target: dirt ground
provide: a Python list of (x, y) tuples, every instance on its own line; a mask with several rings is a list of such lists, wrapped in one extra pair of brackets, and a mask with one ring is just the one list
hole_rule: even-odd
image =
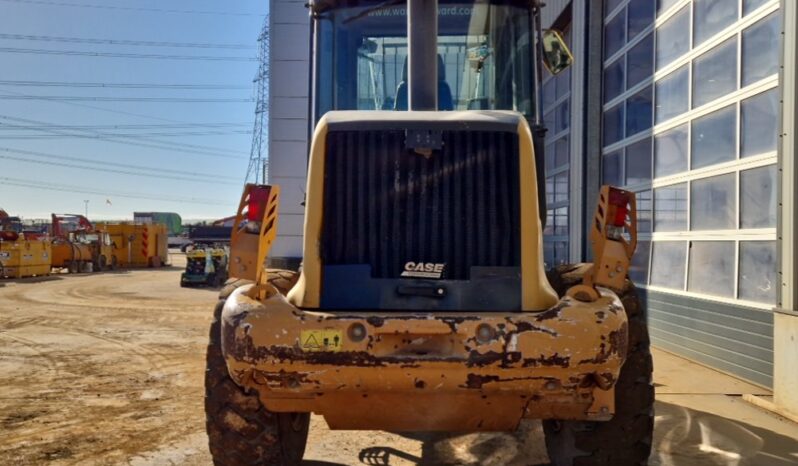
[[(0, 281), (0, 465), (28, 465), (127, 464), (136, 465), (210, 465), (204, 429), (203, 396), (204, 350), (216, 291), (205, 289), (183, 289), (178, 286), (183, 257), (175, 254), (172, 267), (155, 270), (125, 271), (73, 276), (59, 275), (37, 279)], [(529, 421), (515, 434), (434, 435), (375, 432), (331, 432), (321, 418), (313, 417), (305, 466), (364, 465), (451, 465), (520, 466), (548, 464), (539, 423)], [(700, 448), (704, 425), (694, 420), (704, 413), (668, 403), (658, 402), (658, 432), (652, 464), (674, 465), (711, 464), (795, 464), (798, 460), (796, 441), (752, 426), (734, 428), (770, 442), (773, 451), (766, 454), (773, 462), (746, 462), (745, 458)], [(768, 445), (763, 441), (756, 446), (761, 452)]]

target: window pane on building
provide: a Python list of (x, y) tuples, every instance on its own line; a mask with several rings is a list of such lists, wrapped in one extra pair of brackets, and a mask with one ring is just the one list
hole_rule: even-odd
[[(652, 75), (653, 71), (653, 33), (650, 33), (637, 44), (628, 51), (626, 60), (627, 66), (627, 88), (631, 88)], [(605, 71), (605, 77), (607, 76)]]
[(620, 186), (624, 185), (622, 178), (621, 166), (622, 162), (622, 151), (619, 150), (608, 154), (603, 157), (602, 165), (603, 177), (603, 184), (609, 184), (615, 186)]
[(624, 91), (624, 57), (621, 57), (610, 65), (604, 70), (603, 86), (604, 92), (604, 103), (608, 102), (617, 97)]
[(554, 133), (556, 134), (569, 128), (570, 124), (570, 100), (566, 99), (557, 107), (556, 112), (554, 129)]
[(736, 159), (736, 109), (733, 105), (692, 121), (692, 161), (691, 168), (695, 169)]
[(609, 14), (615, 10), (622, 2), (623, 4), (623, 0), (607, 0), (606, 3), (606, 9), (605, 14)]
[(734, 288), (735, 254), (735, 243), (731, 241), (692, 241), (690, 247), (688, 286), (688, 291), (706, 294), (733, 298)]
[(660, 15), (674, 5), (680, 1), (678, 0), (657, 0), (657, 11), (658, 15)]
[(656, 66), (658, 70), (666, 66), (690, 50), (690, 7), (688, 4), (657, 29), (657, 48), (656, 55), (657, 59)]
[(640, 132), (651, 128), (652, 124), (652, 87), (649, 86), (636, 93), (627, 100), (626, 117), (626, 131), (625, 136), (630, 137)]
[(694, 0), (694, 47), (699, 45), (737, 20), (738, 14), (738, 0)]
[(629, 271), (629, 278), (635, 283), (639, 285), (646, 285), (648, 282), (648, 271), (651, 241), (638, 241), (636, 251), (632, 258)]
[(651, 150), (652, 141), (650, 137), (635, 143), (627, 147), (625, 160), (626, 164), (626, 168), (625, 172), (626, 176), (626, 185), (634, 185), (651, 182), (652, 155)]
[(686, 257), (686, 243), (681, 241), (666, 241), (652, 243), (651, 263), (650, 284), (652, 285), (679, 290), (683, 290), (684, 286)]
[(779, 127), (779, 101), (778, 88), (766, 92), (742, 101), (741, 106), (741, 157), (747, 157), (775, 151), (777, 147), (777, 143)]
[(554, 197), (553, 201), (554, 203), (566, 201), (568, 200), (568, 193), (569, 181), (568, 172), (565, 172), (554, 177)]
[(651, 0), (631, 0), (627, 8), (628, 14), (628, 41), (633, 40), (638, 34), (644, 30), (653, 22), (654, 16), (654, 2)]
[(544, 114), (544, 123), (546, 127), (549, 131), (548, 135), (551, 135), (554, 130), (555, 120), (555, 116), (556, 112), (554, 109)]
[(734, 37), (697, 58), (693, 63), (693, 86), (692, 107), (696, 108), (734, 91), (737, 89), (737, 39)]
[[(554, 229), (554, 212), (551, 208), (547, 212), (547, 218), (546, 225), (544, 229), (544, 235), (547, 236), (553, 235)], [(544, 242), (544, 245), (551, 243)]]
[(777, 73), (779, 65), (781, 25), (779, 11), (774, 13), (742, 32), (742, 85), (746, 86)]
[(554, 164), (551, 168), (556, 168), (560, 167), (569, 163), (569, 155), (570, 151), (569, 142), (569, 138), (570, 137), (566, 136), (559, 139), (555, 142), (554, 151)]
[(776, 228), (777, 188), (777, 169), (774, 165), (748, 170), (741, 171), (740, 176), (741, 208), (740, 228)]
[(554, 104), (556, 98), (555, 89), (556, 80), (552, 78), (544, 82), (543, 87), (543, 107), (547, 109)]
[(623, 138), (624, 122), (624, 105), (622, 102), (604, 113), (603, 140), (603, 144), (607, 146), (619, 141)]
[(685, 124), (655, 136), (655, 160), (654, 177), (660, 177), (667, 176), (687, 170), (688, 154), (688, 126)]
[(555, 210), (554, 214), (554, 228), (553, 235), (558, 236), (564, 236), (568, 235), (568, 226), (569, 222), (568, 215), (568, 207), (563, 207)]
[(685, 66), (656, 82), (656, 122), (660, 123), (688, 111), (688, 68)]
[(556, 76), (556, 96), (558, 99), (570, 92), (571, 80), (571, 69), (570, 67), (564, 70)]
[(677, 185), (654, 189), (655, 200), (654, 205), (654, 223), (655, 231), (682, 231), (687, 229), (687, 183), (682, 183)]
[(743, 0), (743, 15), (746, 15), (755, 10), (769, 1), (770, 0)]
[(691, 185), (690, 208), (691, 230), (715, 230), (735, 228), (736, 218), (736, 175), (733, 173), (692, 181)]
[(545, 146), (545, 173), (547, 174), (555, 168), (555, 144), (551, 142), (547, 142)]
[(626, 41), (625, 15), (623, 11), (614, 17), (608, 22), (606, 23), (604, 31), (604, 57), (610, 57), (620, 50), (624, 45)]
[(776, 270), (777, 258), (776, 241), (748, 241), (740, 243), (740, 257), (738, 295), (740, 299), (771, 304), (775, 304), (777, 297), (777, 274)]
[(650, 233), (652, 230), (652, 194), (651, 190), (636, 193), (636, 197), (638, 222), (638, 233)]

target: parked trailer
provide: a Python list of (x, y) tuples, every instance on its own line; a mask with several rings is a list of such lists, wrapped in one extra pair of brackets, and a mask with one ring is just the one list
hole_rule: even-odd
[(163, 224), (151, 224), (127, 222), (119, 223), (99, 223), (98, 227), (109, 233), (116, 248), (114, 252), (117, 263), (122, 267), (160, 267), (168, 264), (168, 247), (167, 243), (168, 233), (167, 227)]
[(23, 278), (49, 275), (51, 270), (52, 251), (49, 239), (37, 239), (27, 238), (23, 235), (11, 235), (3, 231), (0, 237), (0, 278)]

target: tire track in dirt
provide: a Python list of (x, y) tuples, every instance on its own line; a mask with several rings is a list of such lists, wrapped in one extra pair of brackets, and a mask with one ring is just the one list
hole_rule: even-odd
[(60, 377), (62, 374), (58, 367), (58, 363), (56, 358), (39, 349), (40, 345), (38, 342), (21, 337), (12, 335), (4, 331), (0, 331), (0, 338), (16, 342), (33, 352), (38, 357), (45, 361), (48, 370), (53, 373), (53, 377)]

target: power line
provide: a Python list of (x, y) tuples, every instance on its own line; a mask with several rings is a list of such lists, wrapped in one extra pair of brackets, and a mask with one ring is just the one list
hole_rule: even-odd
[(168, 9), (144, 7), (130, 7), (107, 5), (87, 4), (48, 0), (0, 0), (4, 2), (26, 4), (75, 7), (80, 8), (87, 8), (113, 10), (170, 13), (209, 15), (230, 16), (264, 16), (263, 14), (243, 12), (216, 11)]
[(217, 49), (250, 50), (256, 47), (246, 44), (226, 44), (204, 43), (178, 42), (134, 40), (112, 39), (80, 38), (72, 37), (0, 33), (0, 39), (13, 40), (40, 41), (46, 42), (67, 43), (93, 44), (100, 45), (115, 45), (157, 47), (184, 48)]
[(223, 202), (213, 199), (194, 198), (157, 195), (148, 195), (136, 193), (113, 191), (106, 191), (93, 189), (89, 189), (84, 186), (80, 186), (57, 184), (32, 180), (4, 177), (0, 177), (0, 181), (5, 185), (33, 188), (39, 190), (46, 190), (106, 196), (149, 200), (182, 203), (229, 206), (229, 202)]
[[(47, 101), (77, 107), (86, 108), (117, 114), (132, 116), (145, 119), (159, 121), (174, 123), (187, 123), (182, 121), (144, 114), (120, 110), (114, 109), (110, 109), (93, 105), (83, 104), (75, 102), (63, 101), (56, 101), (48, 99), (46, 96), (42, 96), (37, 100)], [(4, 90), (5, 93), (20, 96), (25, 96), (26, 94), (19, 93), (14, 91)]]
[[(184, 132), (167, 132), (133, 133), (103, 133), (99, 136), (90, 135), (68, 134), (50, 134), (46, 135), (24, 134), (4, 134), (0, 135), (4, 139), (30, 140), (41, 139), (57, 139), (70, 138), (93, 139), (109, 137), (128, 137), (132, 136), (139, 137), (185, 137), (189, 136), (196, 137), (226, 135), (238, 135), (236, 134), (246, 135), (253, 134), (248, 130), (240, 130), (238, 131), (206, 131)], [(5, 129), (0, 126), (0, 130)], [(36, 132), (42, 130), (32, 130)]]
[(187, 123), (185, 124), (119, 124), (97, 125), (16, 125), (9, 127), (0, 126), (0, 130), (40, 130), (44, 129), (77, 130), (128, 130), (151, 129), (183, 129), (206, 128), (218, 128), (249, 127), (250, 123)]
[(151, 171), (157, 174), (172, 174), (200, 179), (205, 179), (203, 181), (208, 181), (223, 180), (236, 181), (239, 179), (233, 177), (189, 171), (183, 169), (179, 170), (164, 168), (160, 166), (154, 168), (145, 166), (126, 164), (102, 160), (89, 159), (71, 156), (18, 149), (4, 147), (0, 147), (0, 152), (16, 154), (53, 160), (66, 160), (72, 162), (95, 164), (105, 166), (115, 167), (140, 171)]
[[(94, 134), (96, 139), (116, 143), (157, 149), (190, 154), (232, 159), (241, 159), (245, 157), (231, 155), (231, 151), (224, 149), (207, 146), (196, 145), (181, 143), (177, 143), (155, 139), (149, 139), (150, 142), (140, 142), (136, 136), (126, 136), (106, 137), (100, 132), (79, 130), (81, 131)], [(29, 124), (33, 123), (43, 125), (48, 125), (48, 123), (40, 121), (13, 117), (5, 115), (0, 115), (0, 119)], [(44, 129), (43, 132), (48, 132), (54, 134), (71, 134), (62, 132), (64, 130)], [(12, 124), (6, 124), (9, 126), (15, 126)]]
[(120, 89), (165, 89), (188, 90), (236, 90), (251, 89), (251, 86), (237, 85), (213, 84), (178, 84), (156, 83), (108, 83), (86, 82), (71, 82), (39, 81), (0, 80), (0, 85), (6, 86), (29, 87), (56, 87), (79, 88), (97, 88)]
[(172, 175), (158, 174), (137, 172), (125, 170), (85, 166), (62, 162), (53, 161), (33, 160), (21, 157), (10, 156), (4, 155), (0, 155), (0, 159), (12, 160), (32, 164), (36, 164), (50, 166), (54, 166), (84, 170), (119, 174), (149, 178), (167, 179), (197, 183), (201, 183), (206, 184), (211, 182), (217, 185), (241, 185), (238, 183), (225, 182), (217, 180), (210, 181)]
[(246, 103), (256, 101), (252, 98), (198, 98), (190, 97), (186, 98), (176, 97), (125, 97), (103, 96), (52, 96), (20, 95), (14, 96), (0, 95), (0, 99), (5, 100), (39, 100), (43, 99), (57, 101), (69, 101), (108, 102), (130, 102), (153, 103)]
[(146, 54), (107, 52), (78, 51), (74, 50), (60, 50), (38, 49), (24, 48), (2, 47), (0, 53), (37, 54), (67, 56), (80, 56), (110, 58), (147, 59), (180, 60), (215, 61), (252, 62), (257, 61), (257, 58), (236, 56), (169, 55), (165, 54)]

